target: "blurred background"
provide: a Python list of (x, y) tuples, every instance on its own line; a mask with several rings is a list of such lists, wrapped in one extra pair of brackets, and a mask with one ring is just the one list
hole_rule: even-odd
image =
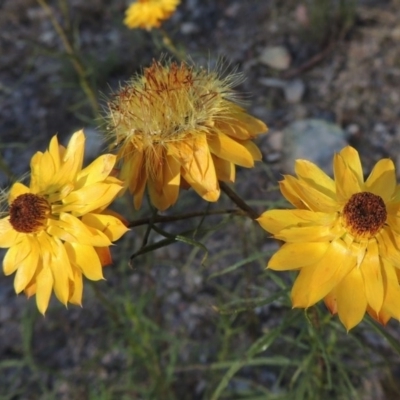
[[(184, 0), (160, 31), (129, 30), (122, 22), (129, 0), (0, 0), (0, 187), (4, 189), (29, 170), (29, 161), (35, 151), (44, 150), (55, 133), (65, 145), (71, 133), (85, 128), (87, 161), (108, 149), (103, 134), (108, 96), (155, 59), (174, 57), (163, 43), (167, 34), (179, 53), (195, 65), (241, 72), (245, 80), (236, 88), (248, 111), (268, 124), (270, 132), (256, 139), (264, 158), (253, 170), (239, 170), (234, 190), (260, 212), (272, 207), (285, 206), (276, 185), (283, 173), (291, 173), (295, 158), (311, 159), (330, 173), (333, 154), (349, 143), (358, 149), (367, 175), (376, 161), (389, 156), (400, 168), (400, 0)], [(37, 312), (35, 302), (13, 292), (13, 277), (0, 276), (0, 399), (166, 399), (190, 400), (243, 399), (399, 399), (399, 322), (391, 321), (383, 334), (367, 321), (347, 334), (335, 316), (331, 320), (322, 304), (307, 313), (291, 309), (289, 293), (293, 276), (264, 270), (269, 256), (279, 247), (256, 224), (243, 218), (212, 217), (163, 225), (163, 229), (176, 235), (188, 231), (193, 243), (179, 242), (130, 259), (141, 246), (146, 227), (133, 228), (114, 248), (114, 264), (105, 269), (106, 280), (85, 285), (83, 308), (52, 302), (45, 318)], [(197, 209), (233, 208), (231, 201), (223, 196), (217, 205), (206, 205), (188, 190), (168, 213), (177, 214)], [(134, 211), (129, 196), (119, 200), (117, 206), (130, 221), (149, 216), (149, 208)], [(306, 320), (318, 313), (325, 329), (314, 329)], [(164, 238), (151, 236), (152, 244)]]

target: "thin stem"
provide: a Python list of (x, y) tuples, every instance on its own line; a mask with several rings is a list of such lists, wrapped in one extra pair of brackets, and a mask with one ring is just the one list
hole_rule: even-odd
[(258, 213), (251, 207), (241, 198), (225, 183), (223, 182), (219, 182), (220, 187), (223, 192), (242, 210), (252, 219), (254, 220), (258, 218), (259, 217), (259, 213)]
[(178, 60), (183, 61), (187, 58), (186, 57), (185, 53), (181, 51), (176, 47), (171, 38), (165, 30), (161, 28), (158, 29), (162, 37), (162, 42), (164, 47), (174, 55)]
[(86, 95), (90, 103), (93, 112), (95, 117), (98, 118), (99, 116), (99, 108), (96, 96), (87, 78), (87, 74), (84, 66), (77, 55), (65, 32), (61, 26), (58, 22), (52, 10), (48, 5), (45, 0), (36, 0), (39, 4), (47, 13), (53, 26), (60, 38), (62, 42), (66, 52), (71, 59), (72, 64), (79, 78), (80, 85), (83, 91)]
[(155, 223), (168, 222), (178, 221), (206, 215), (219, 215), (224, 214), (239, 215), (243, 215), (242, 211), (235, 209), (226, 209), (224, 210), (212, 210), (205, 212), (203, 211), (177, 215), (175, 216), (164, 216), (158, 215), (154, 217), (144, 218), (133, 221), (128, 224), (128, 227), (132, 228), (133, 227), (149, 224), (151, 222)]

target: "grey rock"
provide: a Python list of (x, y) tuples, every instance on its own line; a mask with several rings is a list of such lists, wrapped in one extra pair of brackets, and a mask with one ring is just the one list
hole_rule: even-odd
[(267, 87), (273, 87), (284, 88), (286, 84), (287, 83), (283, 80), (278, 78), (273, 78), (263, 77), (258, 80), (261, 84)]
[(200, 29), (198, 25), (192, 22), (183, 22), (185, 23), (181, 23), (181, 25), (180, 29), (182, 34), (185, 35), (193, 34), (199, 32)]
[(259, 57), (259, 61), (264, 64), (274, 69), (281, 70), (285, 70), (289, 68), (291, 61), (291, 57), (288, 51), (285, 47), (281, 46), (266, 46), (262, 52)]
[(283, 148), (282, 167), (285, 173), (294, 174), (295, 159), (306, 159), (316, 164), (328, 174), (332, 175), (332, 162), (334, 153), (338, 152), (347, 145), (345, 132), (338, 125), (317, 119), (307, 119), (294, 122), (285, 128), (283, 132)]
[(285, 99), (286, 99), (288, 103), (299, 103), (302, 98), (304, 94), (305, 90), (305, 86), (304, 82), (300, 79), (293, 79), (295, 80), (288, 81), (283, 88), (284, 88)]
[(355, 123), (352, 123), (347, 126), (345, 130), (347, 134), (349, 137), (353, 137), (359, 135), (359, 134), (361, 130), (359, 125)]

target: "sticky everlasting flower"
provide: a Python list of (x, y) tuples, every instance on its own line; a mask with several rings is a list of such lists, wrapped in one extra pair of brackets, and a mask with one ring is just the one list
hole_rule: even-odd
[(273, 210), (265, 212), (258, 220), (261, 226), (276, 238), (286, 242), (270, 260), (268, 267), (274, 270), (301, 270), (292, 289), (292, 302), (294, 307), (308, 307), (323, 299), (332, 313), (336, 313), (348, 330), (360, 323), (366, 311), (383, 325), (392, 317), (400, 320), (400, 289), (399, 285), (400, 251), (400, 189), (396, 184), (395, 172), (393, 162), (387, 158), (378, 162), (365, 182), (359, 157), (355, 149), (348, 146), (334, 157), (334, 181), (315, 165), (305, 160), (298, 160), (294, 169), (298, 177), (286, 176), (280, 184), (282, 193), (290, 203), (295, 206), (297, 210)]
[(53, 288), (57, 298), (64, 304), (70, 303), (81, 304), (83, 284), (82, 274), (91, 280), (103, 279), (102, 266), (111, 262), (108, 246), (126, 232), (127, 228), (115, 214), (105, 209), (122, 189), (122, 182), (115, 178), (109, 176), (115, 163), (115, 156), (110, 154), (102, 155), (82, 170), (85, 137), (81, 130), (72, 136), (67, 147), (59, 146), (56, 135), (52, 138), (48, 151), (35, 153), (31, 161), (31, 179), (29, 188), (21, 183), (16, 183), (11, 187), (8, 197), (8, 215), (0, 220), (0, 248), (9, 248), (3, 260), (3, 268), (6, 276), (16, 272), (14, 286), (16, 293), (24, 292), (29, 297), (35, 294), (38, 308), (41, 313), (45, 314)]
[(146, 184), (153, 205), (160, 210), (164, 210), (176, 202), (181, 184), (184, 188), (190, 186), (206, 201), (218, 201), (220, 192), (218, 180), (234, 182), (235, 178), (235, 165), (249, 168), (254, 166), (254, 161), (262, 159), (258, 147), (250, 140), (258, 134), (268, 130), (263, 122), (247, 114), (243, 108), (233, 102), (234, 96), (232, 86), (234, 77), (220, 79), (217, 73), (201, 69), (197, 70), (185, 64), (168, 63), (164, 66), (155, 61), (151, 67), (144, 70), (144, 75), (137, 77), (115, 94), (109, 105), (108, 122), (112, 140), (118, 148), (118, 159), (122, 160), (121, 177), (127, 183), (134, 198), (135, 207), (140, 208)]
[(169, 18), (179, 4), (181, 0), (139, 0), (130, 5), (130, 6), (126, 11), (126, 16), (123, 23), (129, 28), (140, 28), (150, 30), (159, 27), (163, 21)]

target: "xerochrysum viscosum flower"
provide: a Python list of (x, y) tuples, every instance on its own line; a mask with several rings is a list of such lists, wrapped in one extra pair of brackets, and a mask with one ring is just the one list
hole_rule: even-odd
[(129, 6), (129, 7), (126, 11), (126, 16), (123, 23), (129, 28), (140, 28), (149, 30), (160, 27), (161, 23), (165, 20), (169, 19), (177, 7), (180, 3), (180, 0), (137, 0)]
[(145, 69), (143, 75), (138, 76), (118, 91), (109, 103), (109, 111), (107, 119), (111, 139), (118, 149), (117, 157), (122, 163), (120, 178), (126, 183), (134, 197), (135, 208), (141, 207), (143, 194), (147, 185), (151, 201), (156, 208), (163, 211), (177, 201), (180, 186), (191, 187), (206, 201), (217, 201), (220, 194), (219, 181), (235, 181), (235, 165), (250, 168), (254, 166), (254, 161), (262, 158), (258, 148), (252, 141), (257, 135), (266, 131), (267, 127), (263, 122), (247, 114), (245, 110), (234, 102), (235, 96), (232, 87), (236, 75), (221, 79), (216, 72), (195, 68), (186, 64), (166, 63), (153, 62), (152, 66)]
[(349, 145), (334, 157), (334, 181), (315, 165), (305, 160), (297, 160), (295, 170), (297, 177), (286, 176), (280, 184), (282, 195), (298, 209), (292, 210), (271, 210), (264, 213), (258, 220), (261, 226), (276, 238), (286, 242), (270, 260), (268, 267), (275, 270), (300, 270), (292, 290), (292, 302), (294, 307), (308, 307), (323, 299), (332, 313), (338, 313), (339, 317), (348, 330), (361, 321), (366, 311), (380, 323), (385, 323), (392, 317), (400, 320), (400, 288), (399, 284), (400, 266), (400, 189), (396, 184), (394, 164), (390, 159), (379, 160), (366, 181), (364, 181), (361, 163), (357, 151)]
[(8, 197), (8, 215), (0, 220), (0, 247), (8, 249), (3, 261), (3, 268), (6, 276), (16, 272), (14, 286), (16, 293), (25, 292), (28, 297), (36, 294), (37, 307), (43, 315), (47, 308), (53, 288), (57, 298), (63, 303), (81, 304), (83, 284), (82, 274), (91, 280), (103, 279), (102, 266), (111, 263), (109, 246), (126, 232), (127, 228), (116, 215), (106, 209), (122, 189), (122, 182), (110, 175), (115, 163), (115, 156), (110, 154), (101, 155), (87, 167), (82, 169), (85, 136), (80, 130), (71, 136), (67, 149), (59, 145), (56, 135), (52, 138), (48, 151), (35, 153), (31, 161), (31, 178), (29, 187), (17, 182), (11, 187)]

